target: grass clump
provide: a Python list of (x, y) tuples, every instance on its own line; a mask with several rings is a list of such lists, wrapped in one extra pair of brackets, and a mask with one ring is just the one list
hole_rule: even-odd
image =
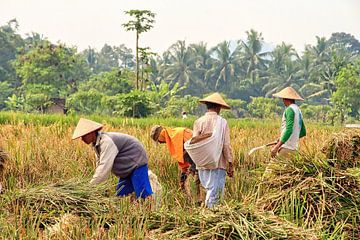
[(323, 159), (310, 156), (303, 155), (291, 158), (274, 161), (268, 166), (270, 174), (264, 175), (263, 180), (259, 186), (259, 198), (256, 203), (257, 207), (262, 210), (275, 212), (273, 213), (295, 223), (299, 226), (303, 226), (309, 228), (316, 228), (323, 233), (327, 239), (340, 232), (349, 239), (359, 239), (360, 235), (360, 229), (353, 226), (360, 226), (360, 186), (359, 184), (360, 178), (359, 165), (351, 165), (355, 168), (345, 168), (346, 165), (335, 165), (333, 159)]
[(246, 207), (238, 203), (230, 203), (216, 208), (212, 210), (200, 208), (196, 209), (190, 214), (177, 213), (166, 211), (156, 212), (151, 214), (148, 221), (148, 228), (152, 230), (151, 235), (156, 239), (246, 239), (318, 239), (315, 233), (311, 230), (301, 228), (296, 226), (292, 223), (278, 217), (271, 213), (256, 211)]

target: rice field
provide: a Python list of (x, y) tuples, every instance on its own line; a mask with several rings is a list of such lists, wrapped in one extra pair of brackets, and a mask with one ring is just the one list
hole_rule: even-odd
[[(278, 137), (280, 119), (264, 120), (245, 119), (229, 120), (231, 131), (231, 141), (234, 156), (235, 178), (227, 178), (225, 193), (222, 205), (212, 210), (206, 209), (198, 205), (195, 199), (189, 198), (181, 192), (178, 183), (179, 172), (175, 161), (171, 159), (165, 146), (153, 143), (148, 134), (153, 124), (162, 124), (168, 126), (184, 126), (191, 127), (194, 119), (121, 119), (98, 116), (88, 116), (91, 119), (105, 124), (104, 131), (118, 131), (135, 136), (144, 144), (149, 156), (149, 167), (158, 177), (163, 189), (161, 204), (156, 209), (150, 201), (133, 202), (128, 198), (113, 197), (117, 180), (113, 175), (104, 185), (95, 188), (87, 185), (95, 169), (95, 157), (92, 149), (80, 141), (71, 141), (71, 135), (78, 120), (77, 116), (33, 115), (14, 113), (0, 113), (0, 146), (7, 154), (9, 158), (2, 157), (4, 169), (0, 175), (3, 191), (0, 195), (0, 239), (360, 239), (360, 158), (352, 155), (352, 160), (337, 159), (333, 150), (351, 135), (360, 133), (352, 130), (306, 122), (308, 135), (301, 143), (301, 155), (289, 161), (270, 161), (269, 149), (261, 150), (248, 158), (247, 153), (252, 148), (272, 141)], [(271, 174), (264, 176), (265, 167), (271, 168)], [(348, 149), (359, 143), (350, 141), (353, 145), (348, 145), (343, 149)], [(331, 141), (335, 133), (339, 142)]]

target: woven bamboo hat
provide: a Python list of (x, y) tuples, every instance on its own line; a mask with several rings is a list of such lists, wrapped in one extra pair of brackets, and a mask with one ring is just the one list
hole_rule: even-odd
[(287, 87), (277, 93), (273, 94), (274, 97), (278, 97), (284, 99), (289, 99), (305, 101), (304, 100), (292, 87)]
[(208, 102), (213, 103), (220, 105), (221, 105), (222, 108), (226, 109), (230, 109), (230, 107), (224, 100), (219, 93), (218, 94), (217, 92), (212, 94), (207, 97), (203, 98), (204, 99), (199, 100), (199, 102), (204, 103)]
[(160, 134), (163, 129), (163, 127), (159, 125), (154, 125), (156, 126), (153, 126), (150, 132), (150, 136), (153, 140), (157, 142)]
[(83, 136), (94, 131), (101, 129), (104, 126), (101, 124), (87, 119), (81, 118), (80, 119), (74, 131), (72, 138), (73, 140)]

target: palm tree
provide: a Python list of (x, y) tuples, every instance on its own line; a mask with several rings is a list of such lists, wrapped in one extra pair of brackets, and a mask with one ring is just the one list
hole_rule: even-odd
[(206, 82), (205, 75), (208, 70), (211, 69), (213, 60), (211, 57), (211, 50), (207, 50), (207, 44), (202, 42), (201, 42), (197, 44), (190, 44), (189, 49), (195, 57), (195, 61), (196, 69), (199, 75), (198, 77), (205, 82)]
[(307, 46), (305, 52), (304, 56), (306, 55), (311, 61), (309, 73), (309, 76), (307, 80), (300, 90), (306, 98), (311, 99), (315, 101), (319, 101), (324, 99), (328, 102), (332, 93), (336, 90), (334, 80), (339, 71), (343, 67), (348, 63), (353, 60), (353, 57), (346, 47), (342, 45), (329, 45), (327, 40), (323, 37), (317, 37), (317, 44), (314, 46)]
[(166, 80), (170, 82), (172, 86), (177, 82), (180, 86), (199, 85), (199, 80), (196, 74), (195, 58), (191, 51), (186, 46), (185, 41), (178, 41), (170, 47), (167, 51), (166, 56), (166, 63), (162, 65), (164, 69), (163, 73)]
[(134, 56), (131, 49), (126, 47), (125, 44), (121, 44), (120, 46), (116, 47), (114, 47), (114, 51), (116, 52), (118, 56), (118, 60), (120, 60), (122, 68), (126, 69), (128, 68), (132, 68), (135, 64), (134, 60)]
[(206, 78), (208, 82), (209, 87), (213, 90), (225, 90), (231, 88), (231, 86), (238, 78), (238, 74), (240, 69), (239, 62), (239, 53), (240, 49), (238, 45), (233, 52), (230, 48), (230, 42), (224, 41), (212, 49), (213, 60), (212, 67), (206, 74)]
[(279, 45), (270, 53), (271, 60), (269, 63), (269, 79), (268, 83), (264, 85), (263, 90), (266, 94), (264, 95), (267, 97), (271, 96), (274, 92), (278, 91), (284, 87), (291, 86), (297, 89), (300, 88), (300, 78), (297, 77), (298, 67), (296, 60), (298, 56), (295, 50), (291, 44), (287, 44), (283, 42)]
[(98, 59), (98, 55), (94, 48), (88, 47), (88, 49), (86, 49), (80, 54), (84, 57), (87, 64), (92, 72), (94, 72), (97, 68)]
[(268, 52), (262, 52), (262, 45), (263, 39), (262, 34), (255, 31), (255, 30), (251, 29), (251, 30), (246, 32), (247, 36), (246, 42), (242, 41), (238, 41), (242, 44), (243, 53), (242, 54), (242, 61), (246, 67), (246, 71), (245, 76), (247, 79), (251, 79), (253, 85), (261, 75), (263, 75), (267, 67), (267, 61), (265, 58), (268, 54)]

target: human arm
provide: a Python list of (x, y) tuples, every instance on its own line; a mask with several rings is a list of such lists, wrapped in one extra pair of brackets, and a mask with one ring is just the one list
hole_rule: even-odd
[(306, 128), (302, 119), (301, 120), (301, 126), (299, 138), (301, 138), (305, 136), (306, 136), (307, 132), (306, 133)]
[(196, 137), (196, 136), (200, 135), (201, 131), (201, 127), (199, 122), (197, 119), (194, 123), (193, 127), (192, 136), (192, 137)]
[(115, 158), (118, 153), (118, 150), (115, 144), (109, 137), (105, 136), (104, 137), (104, 138), (100, 144), (101, 150), (97, 166), (94, 174), (90, 182), (90, 184), (95, 185), (99, 184), (105, 181), (109, 176), (111, 172)]
[(232, 151), (230, 143), (230, 130), (228, 125), (226, 122), (225, 132), (225, 136), (223, 148), (223, 154), (227, 162), (228, 162), (227, 173), (229, 177), (233, 177), (234, 172), (233, 163), (233, 158)]
[(275, 157), (277, 153), (281, 147), (290, 137), (293, 132), (295, 114), (294, 110), (290, 107), (288, 107), (285, 111), (286, 126), (285, 129), (276, 145), (272, 148), (271, 153), (271, 157)]

